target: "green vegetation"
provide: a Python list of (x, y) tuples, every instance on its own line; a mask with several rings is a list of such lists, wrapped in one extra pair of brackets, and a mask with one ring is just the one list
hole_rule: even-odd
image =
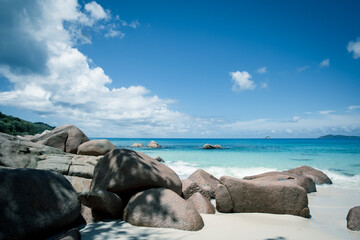
[(319, 139), (360, 139), (360, 137), (358, 136), (352, 136), (338, 135), (334, 135), (328, 134), (330, 135), (327, 135), (319, 137)]
[(0, 111), (0, 132), (1, 132), (12, 135), (33, 135), (38, 133), (42, 133), (45, 130), (51, 130), (55, 128), (47, 124), (41, 122), (37, 122), (33, 123), (14, 117), (3, 114)]

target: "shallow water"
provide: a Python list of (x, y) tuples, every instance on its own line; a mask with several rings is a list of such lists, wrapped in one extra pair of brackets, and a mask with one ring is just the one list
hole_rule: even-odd
[[(360, 140), (346, 139), (347, 140), (319, 139), (140, 139), (118, 138), (107, 138), (119, 148), (126, 148), (143, 152), (152, 157), (159, 156), (165, 160), (166, 164), (176, 171), (181, 178), (186, 178), (197, 169), (201, 168), (218, 177), (225, 175), (240, 177), (261, 173), (266, 171), (281, 170), (285, 170), (303, 165), (307, 165), (321, 170), (328, 174), (335, 184), (343, 186), (360, 186)], [(130, 148), (134, 142), (142, 143), (145, 147), (151, 140), (155, 140), (163, 147), (158, 149), (140, 148)], [(220, 144), (224, 149), (205, 150), (201, 148), (205, 143), (214, 144)]]

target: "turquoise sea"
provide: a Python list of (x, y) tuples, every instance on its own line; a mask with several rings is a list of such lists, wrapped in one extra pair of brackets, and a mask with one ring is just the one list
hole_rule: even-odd
[[(246, 176), (274, 170), (285, 170), (303, 165), (307, 165), (322, 170), (333, 180), (334, 184), (344, 186), (360, 186), (360, 140), (348, 139), (239, 139), (154, 139), (106, 138), (120, 148), (124, 148), (131, 149), (142, 152), (152, 157), (159, 156), (164, 159), (166, 164), (179, 174), (180, 178), (186, 178), (196, 170), (202, 168), (217, 177), (228, 175), (236, 177), (242, 177)], [(205, 150), (201, 148), (205, 143), (214, 144), (220, 144), (224, 149)], [(160, 144), (163, 148), (155, 149), (147, 148), (146, 146), (152, 139)], [(130, 148), (134, 142), (142, 143), (145, 147), (143, 148)]]

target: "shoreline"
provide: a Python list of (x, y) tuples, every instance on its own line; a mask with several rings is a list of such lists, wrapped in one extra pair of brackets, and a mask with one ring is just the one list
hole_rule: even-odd
[(236, 213), (226, 214), (217, 212), (215, 215), (201, 214), (203, 218), (205, 225), (202, 230), (195, 232), (190, 232), (178, 230), (154, 228), (140, 227), (133, 226), (123, 221), (119, 221), (99, 222), (90, 224), (81, 230), (82, 239), (180, 239), (219, 239), (223, 238), (230, 239), (275, 239), (279, 240), (290, 239), (360, 239), (360, 232), (348, 230), (346, 226), (346, 217), (350, 208), (360, 205), (360, 192), (358, 188), (335, 186), (317, 186), (318, 192), (308, 194), (309, 203), (311, 218), (307, 219), (297, 216), (259, 213)]

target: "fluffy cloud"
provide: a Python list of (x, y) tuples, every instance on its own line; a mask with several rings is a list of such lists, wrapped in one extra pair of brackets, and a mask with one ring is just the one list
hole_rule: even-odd
[(267, 71), (267, 67), (265, 66), (266, 67), (262, 67), (257, 69), (257, 73), (261, 74), (265, 74)]
[(84, 9), (88, 12), (89, 12), (92, 17), (97, 20), (101, 19), (105, 19), (107, 16), (107, 15), (103, 8), (98, 4), (94, 1), (91, 2), (86, 4), (85, 3)]
[(356, 105), (351, 105), (353, 106), (349, 106), (348, 109), (351, 110), (360, 109), (360, 106)]
[[(170, 100), (162, 99), (155, 95), (149, 95), (150, 91), (142, 86), (135, 86), (116, 88), (110, 88), (112, 80), (100, 67), (93, 67), (89, 65), (90, 60), (74, 46), (80, 42), (74, 40), (82, 37), (82, 28), (92, 26), (96, 29), (97, 24), (103, 24), (101, 21), (109, 17), (108, 12), (95, 2), (85, 4), (84, 13), (76, 0), (54, 0), (50, 1), (6, 1), (0, 11), (10, 18), (9, 23), (1, 22), (1, 36), (7, 36), (6, 39), (2, 38), (0, 46), (0, 74), (9, 80), (13, 85), (13, 90), (0, 92), (0, 104), (30, 110), (59, 120), (60, 123), (75, 123), (80, 127), (87, 130), (88, 134), (93, 135), (118, 136), (136, 133), (140, 136), (162, 132), (178, 132), (187, 131), (186, 120), (187, 116), (181, 113), (169, 109)], [(5, 21), (6, 17), (0, 20)]]
[(358, 39), (355, 41), (350, 41), (347, 46), (347, 48), (348, 52), (353, 53), (353, 58), (355, 59), (360, 58), (360, 38), (356, 38)]
[(319, 66), (322, 67), (329, 67), (330, 65), (330, 61), (328, 57), (327, 59), (325, 59), (321, 62), (320, 62)]
[(325, 115), (313, 115), (304, 117), (294, 116), (291, 120), (281, 121), (270, 119), (258, 119), (247, 121), (239, 121), (228, 123), (223, 127), (230, 130), (232, 130), (234, 134), (229, 133), (228, 137), (237, 136), (241, 132), (243, 136), (252, 137), (266, 136), (269, 135), (273, 137), (315, 137), (331, 133), (334, 134), (360, 134), (360, 115), (356, 114), (351, 115), (347, 114), (343, 115), (339, 114), (329, 114)]
[(256, 88), (256, 86), (252, 80), (249, 79), (251, 79), (251, 75), (246, 71), (240, 72), (242, 71), (237, 71), (235, 72), (230, 72), (231, 77), (234, 83), (233, 88), (232, 86), (233, 91), (254, 90)]

